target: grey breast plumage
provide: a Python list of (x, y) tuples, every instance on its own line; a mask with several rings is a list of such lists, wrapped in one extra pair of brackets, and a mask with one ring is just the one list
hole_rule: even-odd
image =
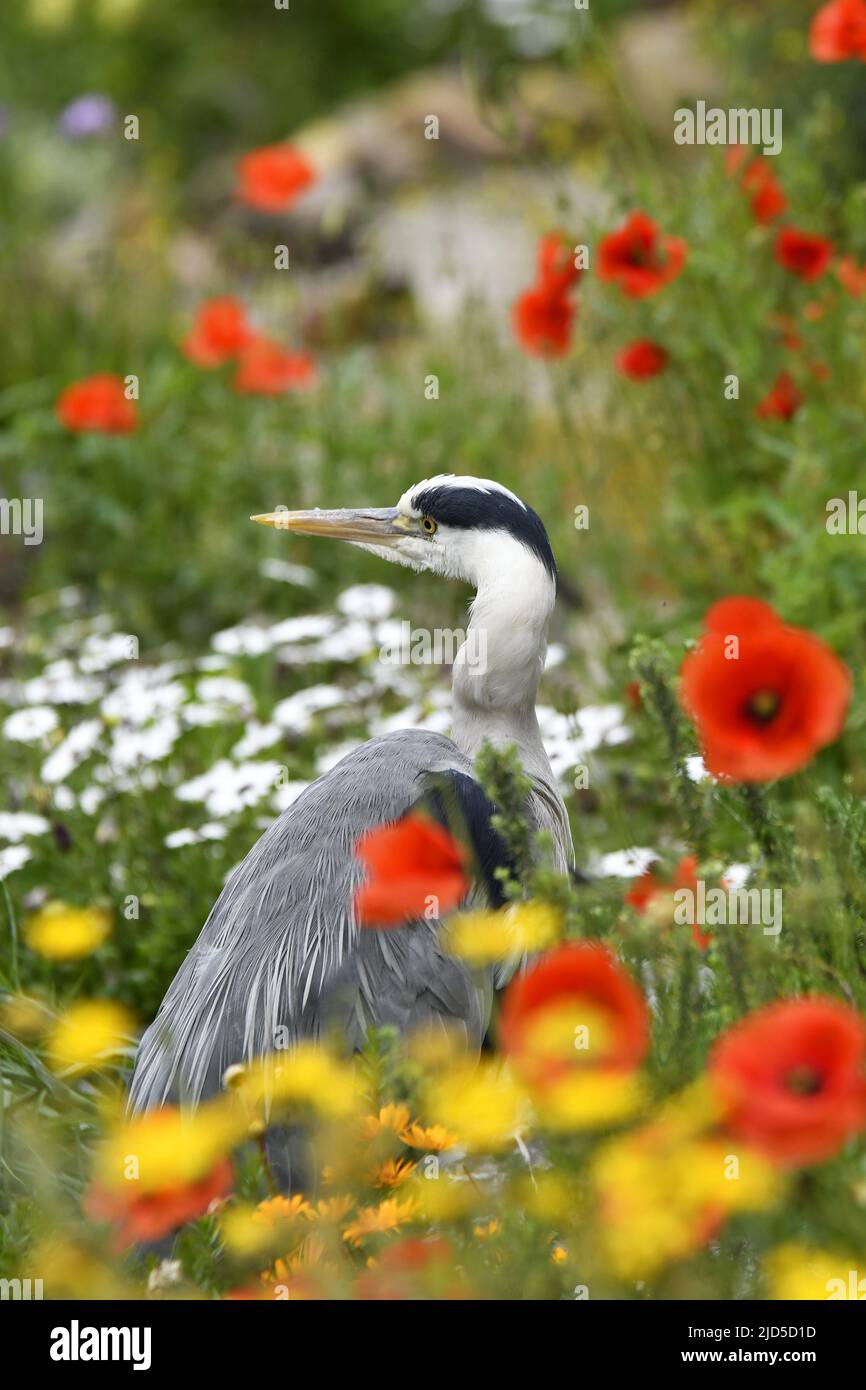
[(359, 1046), (369, 1025), (394, 1024), (403, 1031), (434, 1021), (462, 1027), (470, 1040), (479, 1044), (487, 1027), (492, 981), (480, 978), (440, 948), (438, 921), (416, 920), (398, 931), (364, 930), (355, 921), (352, 898), (364, 872), (354, 852), (357, 841), (367, 829), (400, 819), (443, 773), (468, 783), (472, 766), (449, 738), (439, 734), (406, 730), (373, 739), (351, 753), (311, 786), (273, 824), (229, 877), (206, 922), (167, 993), (156, 1018), (142, 1038), (130, 1093), (131, 1107), (142, 1110), (173, 1100), (193, 1104), (219, 1089), (226, 1067), (337, 1027), (350, 1046)]

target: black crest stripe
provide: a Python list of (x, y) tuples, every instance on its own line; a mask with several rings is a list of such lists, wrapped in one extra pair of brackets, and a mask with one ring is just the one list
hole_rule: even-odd
[(415, 493), (411, 499), (413, 508), (441, 524), (464, 529), (499, 530), (506, 531), (533, 552), (542, 563), (552, 578), (556, 580), (556, 565), (544, 525), (536, 513), (515, 498), (498, 490), (453, 486), (434, 486)]

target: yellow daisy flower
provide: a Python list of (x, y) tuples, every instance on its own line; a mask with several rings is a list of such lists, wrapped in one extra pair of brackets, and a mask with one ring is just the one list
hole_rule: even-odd
[(298, 1193), (290, 1197), (280, 1195), (264, 1200), (258, 1204), (251, 1219), (260, 1224), (272, 1227), (294, 1221), (301, 1217), (312, 1219), (314, 1210), (308, 1200)]
[(443, 1152), (453, 1147), (457, 1142), (458, 1138), (457, 1134), (446, 1129), (441, 1125), (422, 1126), (419, 1122), (413, 1122), (399, 1136), (402, 1142), (409, 1147), (430, 1153), (435, 1152)]
[(367, 1207), (360, 1209), (355, 1220), (346, 1227), (343, 1233), (344, 1239), (351, 1244), (360, 1245), (367, 1236), (390, 1232), (398, 1229), (414, 1217), (416, 1209), (415, 1203), (410, 1200), (401, 1202), (398, 1198), (388, 1198), (375, 1207)]
[(363, 1127), (365, 1139), (372, 1140), (384, 1132), (389, 1132), (398, 1135), (408, 1126), (410, 1119), (410, 1113), (408, 1107), (403, 1104), (389, 1104), (380, 1108), (377, 1114), (365, 1117)]
[(389, 1158), (386, 1162), (379, 1167), (375, 1175), (375, 1186), (394, 1188), (401, 1185), (411, 1177), (415, 1170), (417, 1165), (410, 1160)]
[(314, 1208), (314, 1218), (322, 1223), (335, 1225), (342, 1222), (354, 1205), (354, 1199), (347, 1194), (340, 1194), (333, 1197), (319, 1200)]

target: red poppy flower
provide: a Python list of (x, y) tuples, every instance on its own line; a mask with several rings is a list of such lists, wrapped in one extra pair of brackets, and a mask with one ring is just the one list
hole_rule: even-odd
[(237, 196), (241, 201), (261, 211), (278, 212), (288, 208), (315, 180), (315, 170), (307, 158), (297, 149), (287, 144), (277, 144), (250, 151), (237, 164), (238, 181)]
[(134, 1182), (127, 1183), (129, 1191), (115, 1192), (96, 1186), (90, 1188), (83, 1204), (85, 1212), (92, 1220), (110, 1222), (117, 1227), (115, 1241), (117, 1250), (124, 1249), (133, 1243), (157, 1240), (206, 1212), (212, 1202), (226, 1195), (233, 1188), (234, 1176), (231, 1160), (223, 1157), (206, 1176), (196, 1182), (164, 1190), (136, 1195)]
[(563, 291), (573, 286), (583, 272), (575, 264), (573, 247), (568, 243), (563, 233), (558, 231), (547, 234), (540, 239), (538, 250), (538, 288), (554, 291)]
[(851, 693), (851, 676), (846, 666), (824, 642), (807, 631), (785, 625), (772, 609), (754, 599), (730, 598), (711, 609), (705, 620), (705, 634), (681, 664), (680, 701), (697, 726), (707, 767), (713, 774), (747, 782), (767, 781), (794, 773), (808, 763), (818, 750), (836, 738), (843, 727)]
[(138, 414), (135, 402), (126, 398), (123, 379), (113, 374), (99, 374), (72, 384), (61, 393), (55, 408), (57, 417), (67, 429), (78, 432), (127, 433), (134, 431), (138, 424)]
[(832, 0), (816, 13), (811, 24), (809, 36), (809, 52), (817, 61), (831, 63), (853, 58), (866, 59), (866, 3), (862, 0)]
[(469, 891), (470, 883), (466, 870), (467, 859), (463, 849), (448, 831), (426, 818), (410, 814), (398, 823), (369, 830), (356, 844), (356, 854), (368, 871), (368, 880), (355, 891), (355, 912), (362, 926), (395, 927), (428, 911), (434, 899), (436, 916), (443, 916), (459, 904)]
[(210, 299), (199, 307), (192, 330), (183, 340), (182, 349), (185, 355), (198, 365), (208, 367), (220, 365), (236, 356), (251, 341), (253, 334), (247, 321), (244, 306), (236, 299), (229, 297)]
[(846, 291), (854, 297), (860, 297), (866, 290), (866, 267), (858, 267), (855, 260), (852, 256), (844, 256), (838, 261), (835, 267), (836, 276)]
[(541, 286), (525, 291), (513, 305), (513, 323), (516, 336), (524, 350), (533, 355), (545, 357), (560, 357), (566, 353), (570, 345), (574, 308), (561, 289)]
[[(642, 916), (646, 913), (653, 903), (670, 897), (673, 908), (673, 895), (676, 890), (687, 889), (696, 897), (697, 891), (697, 858), (691, 855), (683, 858), (679, 863), (670, 882), (661, 878), (652, 869), (646, 870), (634, 883), (624, 899)], [(700, 930), (696, 923), (691, 923), (691, 931), (694, 942), (701, 949), (706, 949), (710, 941), (710, 936)]]
[(759, 419), (775, 419), (790, 420), (803, 403), (804, 397), (797, 387), (790, 373), (783, 371), (778, 376), (773, 386), (758, 403), (754, 411)]
[(597, 274), (601, 280), (616, 282), (628, 297), (641, 298), (655, 293), (679, 275), (686, 261), (687, 249), (685, 241), (677, 237), (660, 235), (657, 224), (645, 212), (637, 211), (631, 214), (622, 227), (602, 238), (598, 248)]
[(756, 159), (747, 169), (742, 180), (742, 187), (751, 195), (750, 200), (751, 209), (756, 221), (762, 225), (766, 225), (775, 220), (787, 210), (787, 199), (767, 159)]
[(826, 270), (834, 253), (834, 247), (830, 241), (820, 236), (807, 233), (792, 227), (787, 227), (780, 230), (776, 238), (775, 251), (776, 258), (780, 265), (804, 281), (811, 282), (820, 277)]
[(315, 384), (316, 370), (313, 358), (305, 352), (289, 352), (265, 337), (257, 336), (252, 338), (240, 353), (238, 368), (234, 381), (234, 389), (241, 393), (280, 395), (290, 390), (308, 388)]
[(783, 1166), (814, 1163), (834, 1156), (852, 1136), (866, 1130), (866, 1021), (856, 1011), (835, 999), (819, 997), (777, 1001), (742, 1019), (719, 1038), (711, 1054), (708, 1071), (725, 1107), (727, 1128)]
[[(536, 1083), (553, 1081), (568, 1073), (578, 1062), (608, 1070), (629, 1071), (636, 1069), (646, 1054), (649, 1040), (648, 1015), (643, 995), (607, 947), (590, 941), (571, 942), (543, 954), (538, 961), (510, 983), (504, 998), (499, 1021), (499, 1041), (503, 1051), (510, 1055), (521, 1074)], [(574, 1027), (583, 1025), (588, 1031), (588, 1047), (583, 1051), (576, 1049)], [(564, 1019), (564, 1030), (552, 1025)]]
[(650, 378), (662, 372), (669, 361), (669, 355), (665, 348), (649, 340), (636, 340), (622, 349), (615, 358), (616, 370), (633, 380), (642, 380)]
[(757, 598), (746, 596), (730, 596), (716, 602), (707, 612), (704, 618), (704, 627), (706, 631), (714, 633), (741, 635), (745, 632), (755, 631), (768, 625), (778, 625), (781, 621), (772, 606)]

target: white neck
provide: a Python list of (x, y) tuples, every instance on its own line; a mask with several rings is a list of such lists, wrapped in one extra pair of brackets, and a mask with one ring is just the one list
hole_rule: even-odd
[(538, 559), (517, 541), (496, 545), (496, 566), (485, 565), (483, 554), (476, 557), (474, 568), (478, 592), (471, 606), (466, 640), (455, 658), (452, 689), (452, 735), (459, 749), (472, 761), (486, 742), (496, 747), (516, 746), (523, 769), (532, 781), (529, 810), (537, 828), (549, 831), (553, 837), (556, 864), (565, 873), (575, 858), (568, 816), (542, 741), (535, 710), (538, 687), (544, 665), (548, 623), (555, 599), (555, 582)]
[(459, 748), (472, 759), (486, 741), (498, 747), (516, 743), (527, 773), (555, 783), (543, 746), (535, 712), (536, 697), (545, 659), (548, 623), (555, 599), (555, 583), (536, 556), (519, 542), (499, 537), (494, 557), (490, 550), (480, 545), (473, 565), (478, 589), (471, 605), (467, 639), (456, 656), (453, 674), (453, 736)]

